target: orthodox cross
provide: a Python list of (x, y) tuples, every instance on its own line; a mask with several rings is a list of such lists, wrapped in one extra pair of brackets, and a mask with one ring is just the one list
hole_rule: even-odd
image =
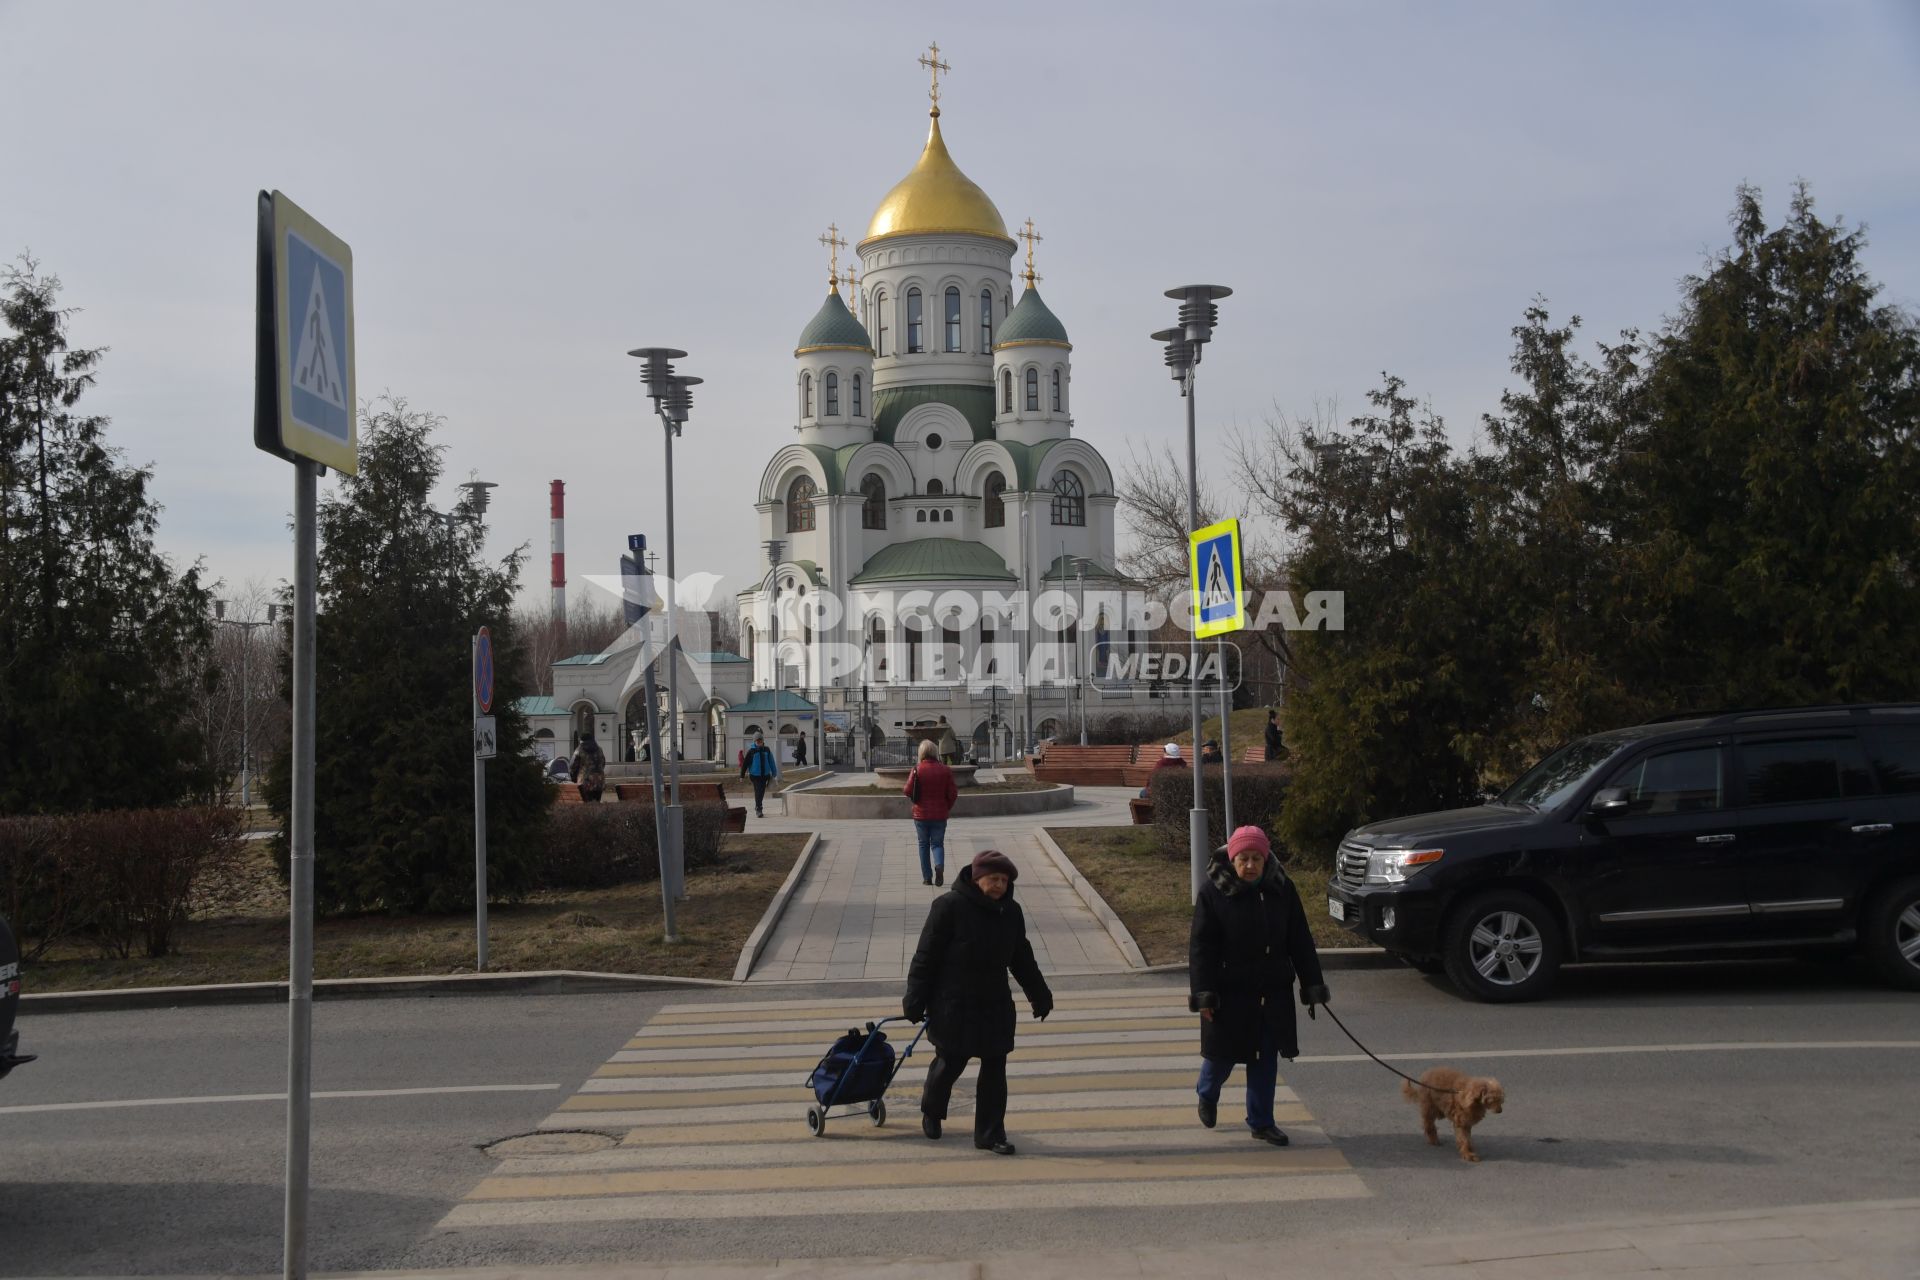
[(1023, 278), (1028, 288), (1032, 289), (1039, 278), (1034, 272), (1034, 244), (1045, 238), (1035, 233), (1033, 220), (1029, 217), (1026, 221), (1023, 229), (1016, 233), (1017, 237), (1027, 243), (1026, 268), (1023, 274)]
[(840, 280), (837, 258), (839, 249), (847, 246), (848, 242), (839, 236), (837, 224), (831, 224), (826, 232), (818, 238), (818, 242), (830, 249), (830, 290), (837, 292)]
[(928, 53), (919, 57), (918, 63), (930, 71), (931, 77), (930, 98), (932, 105), (931, 114), (936, 117), (940, 114), (938, 105), (939, 95), (939, 77), (942, 72), (950, 72), (950, 66), (939, 58), (940, 49), (936, 42), (931, 44)]
[(850, 264), (845, 273), (844, 278), (848, 291), (849, 298), (854, 300), (859, 309), (860, 316), (864, 323), (864, 299), (858, 291), (854, 267)]

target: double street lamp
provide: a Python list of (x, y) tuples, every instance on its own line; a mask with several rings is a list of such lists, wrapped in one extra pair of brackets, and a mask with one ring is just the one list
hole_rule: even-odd
[(683, 834), (680, 783), (681, 708), (678, 696), (679, 655), (682, 650), (677, 614), (678, 581), (676, 559), (673, 463), (673, 446), (690, 414), (694, 386), (702, 384), (702, 378), (674, 373), (672, 361), (685, 358), (686, 351), (668, 347), (642, 347), (627, 353), (643, 362), (642, 379), (663, 428), (664, 452), (666, 598), (669, 634), (665, 654), (667, 666), (667, 695), (670, 724), (665, 747), (668, 759), (671, 803), (668, 809), (674, 866), (683, 870)]
[[(1219, 317), (1215, 300), (1232, 295), (1230, 288), (1214, 285), (1190, 285), (1166, 291), (1166, 296), (1179, 301), (1178, 326), (1153, 333), (1152, 338), (1164, 345), (1164, 359), (1185, 400), (1188, 473), (1188, 529), (1190, 535), (1199, 529), (1195, 411), (1195, 377), (1205, 344), (1211, 340)], [(1191, 618), (1189, 625), (1189, 680), (1191, 696), (1191, 723), (1194, 760), (1190, 762), (1193, 786), (1192, 807), (1189, 814), (1190, 889), (1196, 901), (1205, 876), (1209, 859), (1207, 814), (1203, 803), (1202, 774), (1198, 759), (1202, 730), (1201, 692), (1197, 676), (1199, 664), (1199, 639)]]

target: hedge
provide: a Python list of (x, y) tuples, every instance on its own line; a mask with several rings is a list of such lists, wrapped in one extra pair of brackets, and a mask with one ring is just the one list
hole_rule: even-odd
[(71, 815), (0, 818), (0, 909), (13, 925), (25, 959), (37, 958), (64, 938), (86, 936), (110, 957), (126, 958), (138, 951), (149, 957), (163, 957), (173, 949), (174, 932), (196, 907), (214, 906), (233, 883), (243, 849), (241, 814), (230, 807), (202, 807), (105, 811)]
[[(653, 805), (641, 801), (575, 805), (554, 805), (546, 828), (538, 873), (541, 887), (552, 889), (606, 887), (619, 884), (658, 881), (659, 861)], [(684, 805), (683, 819), (686, 867), (690, 871), (718, 864), (727, 815), (725, 804), (707, 802)]]
[[(1288, 857), (1276, 833), (1293, 770), (1283, 763), (1234, 764), (1231, 775), (1235, 826), (1256, 825), (1267, 831), (1281, 857)], [(1153, 804), (1154, 830), (1161, 853), (1169, 858), (1184, 862), (1188, 856), (1193, 769), (1165, 769), (1153, 771), (1148, 791)], [(1209, 849), (1224, 846), (1227, 836), (1219, 766), (1206, 766), (1201, 769), (1209, 830)]]

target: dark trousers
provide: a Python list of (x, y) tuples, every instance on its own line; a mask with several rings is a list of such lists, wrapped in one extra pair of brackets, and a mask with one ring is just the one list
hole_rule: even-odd
[(756, 815), (763, 815), (763, 803), (766, 790), (771, 779), (769, 777), (756, 775), (751, 778), (754, 792), (754, 799)]
[[(974, 1138), (976, 1145), (1006, 1140), (1004, 1123), (1007, 1101), (1006, 1055), (981, 1056), (976, 1091)], [(945, 1120), (952, 1089), (971, 1060), (967, 1057), (953, 1057), (937, 1050), (926, 1079), (921, 1106), (923, 1114)]]
[[(1277, 1039), (1270, 1029), (1263, 1035), (1260, 1050), (1254, 1062), (1247, 1065), (1245, 1073), (1246, 1101), (1246, 1123), (1251, 1131), (1275, 1127), (1274, 1107), (1278, 1077)], [(1235, 1065), (1232, 1061), (1203, 1058), (1196, 1091), (1200, 1097), (1217, 1105)]]

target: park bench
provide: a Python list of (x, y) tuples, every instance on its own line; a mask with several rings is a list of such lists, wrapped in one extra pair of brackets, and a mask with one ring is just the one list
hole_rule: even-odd
[(1039, 780), (1079, 786), (1116, 786), (1125, 784), (1125, 772), (1134, 760), (1136, 748), (1131, 745), (1077, 746), (1053, 743), (1032, 764), (1032, 775)]
[(1150, 799), (1136, 796), (1129, 799), (1129, 808), (1130, 818), (1133, 825), (1151, 825), (1154, 819), (1153, 810), (1153, 804)]
[[(725, 830), (734, 833), (743, 833), (746, 828), (746, 807), (728, 805), (724, 784), (719, 782), (691, 782), (683, 780), (681, 784), (682, 803), (717, 803), (726, 808)], [(617, 783), (614, 788), (618, 800), (622, 802), (639, 802), (650, 803), (654, 800), (652, 783)]]

